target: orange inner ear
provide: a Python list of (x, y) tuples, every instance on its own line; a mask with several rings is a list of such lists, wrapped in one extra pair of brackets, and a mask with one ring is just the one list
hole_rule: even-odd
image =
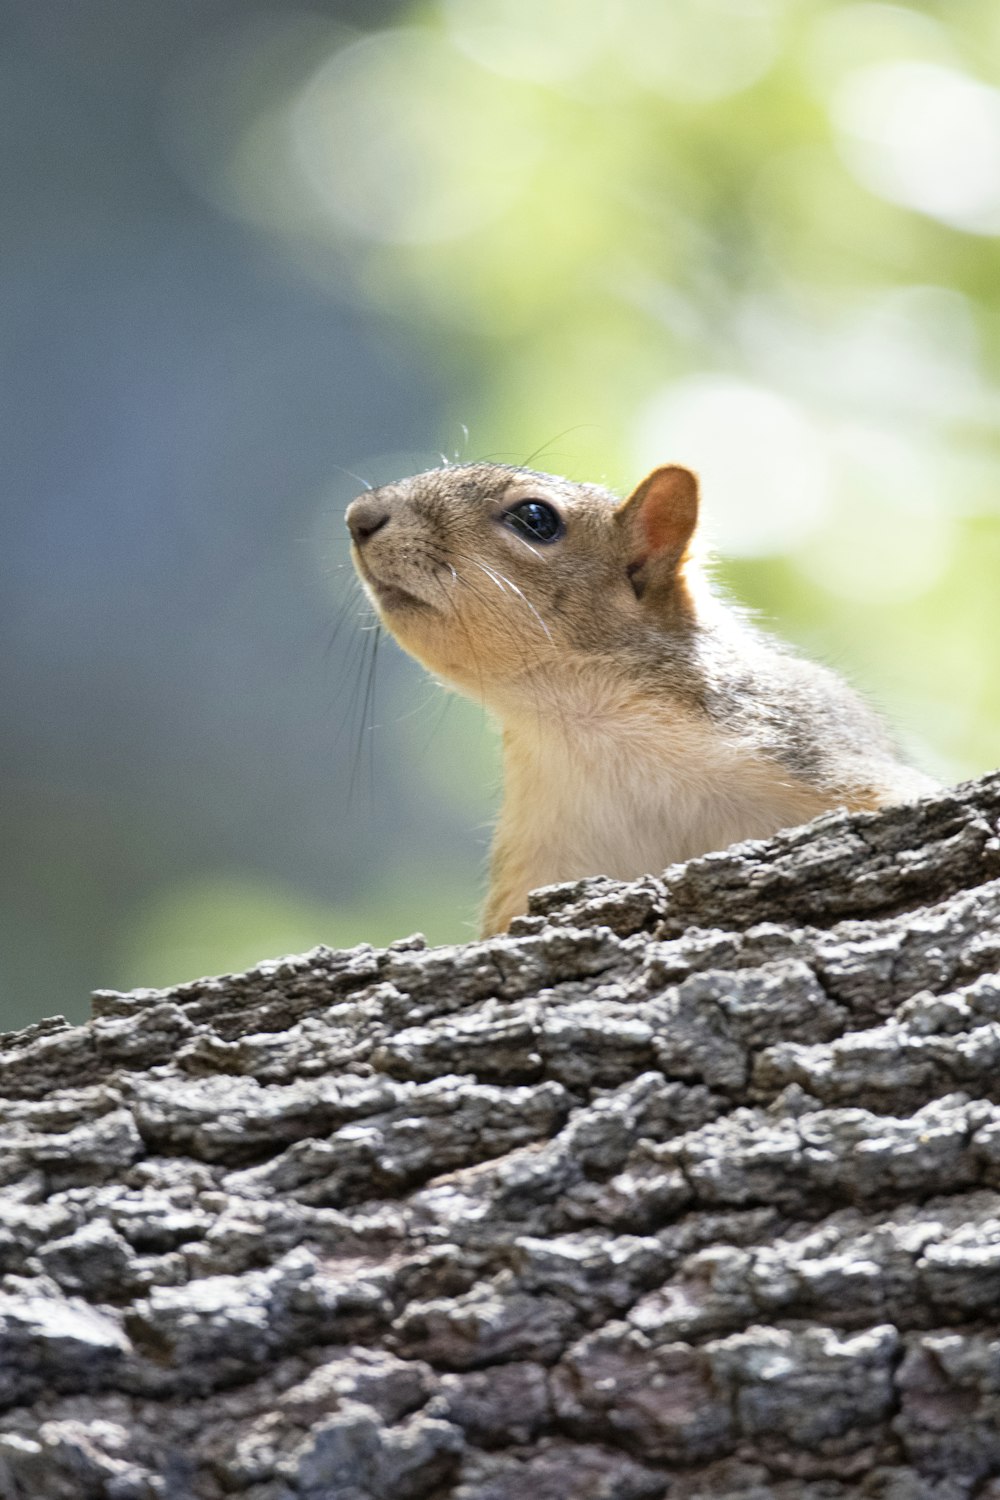
[(698, 505), (697, 480), (691, 471), (678, 466), (665, 466), (654, 471), (641, 485), (638, 490), (640, 527), (649, 553), (654, 556), (670, 553), (680, 555), (685, 550), (697, 523)]

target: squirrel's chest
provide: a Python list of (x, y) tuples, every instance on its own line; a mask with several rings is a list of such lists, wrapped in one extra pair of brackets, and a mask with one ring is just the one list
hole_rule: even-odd
[(574, 724), (554, 733), (526, 723), (505, 736), (505, 797), (497, 830), (496, 861), (529, 887), (601, 873), (616, 878), (630, 878), (750, 837), (762, 837), (816, 815), (826, 805), (814, 790), (792, 781), (784, 770), (721, 737), (707, 721), (634, 711), (625, 721)]

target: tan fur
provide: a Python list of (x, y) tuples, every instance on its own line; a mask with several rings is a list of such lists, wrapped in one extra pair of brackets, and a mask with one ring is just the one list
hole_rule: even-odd
[(504, 800), (494, 839), (491, 885), (483, 922), (484, 934), (505, 930), (511, 918), (526, 909), (528, 891), (541, 886), (599, 873), (615, 878), (632, 878), (749, 837), (764, 837), (779, 828), (807, 821), (829, 807), (829, 799), (777, 772), (775, 767), (722, 738), (694, 715), (677, 711), (624, 685), (616, 692), (608, 681), (600, 702), (589, 696), (579, 705), (554, 693), (551, 716), (542, 729), (534, 712), (504, 719)]
[[(538, 886), (598, 874), (628, 879), (748, 837), (764, 837), (837, 806), (874, 807), (918, 796), (933, 784), (898, 761), (879, 721), (835, 674), (784, 651), (711, 594), (691, 555), (698, 489), (691, 473), (671, 465), (656, 471), (621, 505), (600, 488), (491, 464), (436, 470), (364, 496), (349, 508), (356, 566), (384, 621), (403, 646), (434, 672), (496, 713), (503, 730), (504, 799), (496, 830), (484, 932), (503, 931)], [(544, 500), (564, 517), (566, 534), (552, 543), (530, 543), (510, 529), (506, 514), (523, 499)]]

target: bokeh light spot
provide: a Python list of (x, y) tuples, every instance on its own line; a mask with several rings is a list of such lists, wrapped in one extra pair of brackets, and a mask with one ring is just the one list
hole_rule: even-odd
[(621, 30), (621, 51), (627, 66), (637, 80), (669, 98), (692, 102), (711, 102), (745, 89), (763, 76), (774, 62), (780, 49), (783, 6), (772, 0), (669, 0), (631, 0), (627, 23)]
[(873, 193), (971, 233), (1000, 234), (1000, 92), (955, 69), (925, 62), (898, 61), (857, 69), (847, 75), (833, 97), (832, 114), (843, 159), (856, 178)]
[(457, 46), (480, 65), (500, 74), (542, 82), (557, 82), (575, 76), (599, 57), (620, 14), (619, 0), (589, 0), (583, 7), (575, 0), (550, 0), (542, 7), (530, 0), (443, 0), (443, 14), (451, 36)]
[(539, 154), (538, 134), (532, 127), (531, 92), (484, 70), (429, 31), (403, 28), (374, 35), (334, 54), (320, 66), (297, 100), (293, 113), (297, 163), (331, 219), (371, 240), (397, 244), (429, 244), (462, 237), (500, 218), (526, 189)]
[(700, 474), (706, 531), (725, 554), (747, 556), (785, 552), (812, 532), (827, 510), (829, 464), (822, 433), (802, 409), (774, 391), (729, 376), (701, 375), (673, 384), (656, 393), (641, 410), (633, 433), (633, 450), (639, 471), (667, 462), (684, 462)]
[(819, 93), (825, 97), (848, 72), (880, 63), (923, 60), (939, 64), (954, 62), (956, 54), (947, 28), (928, 15), (905, 5), (877, 3), (859, 3), (826, 7), (818, 11), (804, 37), (800, 63)]
[(824, 530), (798, 559), (806, 574), (834, 594), (861, 604), (895, 604), (921, 596), (938, 583), (950, 563), (952, 530), (948, 517), (928, 511), (918, 519), (885, 502), (885, 492), (859, 486), (838, 509), (836, 525)]

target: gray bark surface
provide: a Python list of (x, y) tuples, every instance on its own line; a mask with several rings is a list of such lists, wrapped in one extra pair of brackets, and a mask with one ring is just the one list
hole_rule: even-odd
[(320, 950), (168, 991), (99, 994), (88, 1025), (52, 1020), (0, 1039), (0, 1497), (4, 1500), (689, 1500), (1000, 1500), (1000, 774), (903, 809), (826, 818), (763, 843), (748, 843), (631, 884), (594, 881), (542, 891), (509, 936), (437, 950), (410, 938), (385, 950)]

